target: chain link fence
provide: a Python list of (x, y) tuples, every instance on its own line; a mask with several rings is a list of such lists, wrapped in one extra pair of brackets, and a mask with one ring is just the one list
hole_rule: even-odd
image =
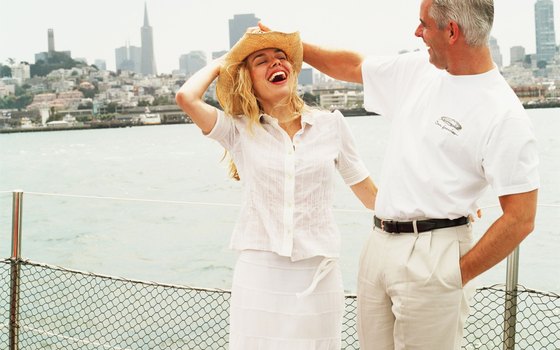
[[(19, 322), (19, 349), (119, 349), (227, 349), (228, 331), (228, 313), (230, 293), (224, 290), (195, 288), (138, 281), (80, 272), (28, 261), (18, 261), (20, 269)], [(464, 349), (503, 349), (505, 297), (517, 296), (516, 334), (515, 339), (516, 349), (560, 350), (560, 296), (521, 288), (515, 295), (509, 294), (499, 285), (479, 289), (475, 295), (471, 312), (466, 325)], [(0, 266), (0, 348), (8, 348), (10, 333), (10, 284), (12, 260), (2, 260)], [(347, 296), (343, 328), (343, 349), (359, 349), (355, 320), (356, 306), (356, 296)]]

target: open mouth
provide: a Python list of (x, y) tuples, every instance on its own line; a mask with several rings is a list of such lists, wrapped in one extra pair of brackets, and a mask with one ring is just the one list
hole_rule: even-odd
[(280, 71), (273, 73), (268, 79), (269, 81), (273, 83), (277, 83), (285, 81), (287, 78), (287, 77), (286, 73), (282, 71)]

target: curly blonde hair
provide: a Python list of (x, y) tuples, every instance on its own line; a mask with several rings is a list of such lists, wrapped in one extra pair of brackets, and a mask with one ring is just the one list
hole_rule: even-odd
[[(254, 90), (252, 81), (246, 58), (243, 62), (226, 67), (225, 72), (234, 75), (234, 83), (233, 90), (222, 103), (222, 107), (227, 116), (235, 117), (245, 117), (249, 119), (249, 132), (255, 126), (261, 127), (260, 120), (261, 116), (264, 112), (261, 104)], [(293, 119), (297, 118), (306, 110), (306, 106), (303, 100), (297, 93), (297, 74), (290, 74), (289, 78), (290, 94), (282, 106), (289, 106), (293, 112)], [(224, 157), (229, 159), (229, 176), (236, 180), (240, 180), (236, 165), (226, 150)], [(241, 110), (243, 115), (235, 115), (235, 110)]]

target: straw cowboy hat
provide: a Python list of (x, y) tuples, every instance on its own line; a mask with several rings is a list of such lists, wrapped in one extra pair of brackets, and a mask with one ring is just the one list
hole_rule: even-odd
[(259, 50), (270, 48), (277, 48), (283, 51), (292, 65), (293, 73), (297, 75), (301, 70), (303, 58), (303, 48), (300, 37), (299, 32), (289, 33), (285, 33), (274, 31), (267, 32), (257, 31), (255, 32), (246, 32), (242, 38), (233, 46), (226, 56), (217, 81), (216, 92), (218, 100), (222, 106), (229, 100), (231, 100), (233, 113), (234, 115), (243, 114), (240, 104), (233, 94), (234, 84), (240, 64), (251, 54)]

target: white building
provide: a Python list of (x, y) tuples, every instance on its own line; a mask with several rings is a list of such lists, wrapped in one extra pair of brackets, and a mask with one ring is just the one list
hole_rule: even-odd
[(364, 99), (363, 95), (363, 91), (335, 91), (331, 93), (324, 93), (320, 95), (320, 106), (323, 108), (332, 110), (333, 109), (343, 109), (362, 108)]
[(7, 84), (5, 84), (0, 81), (0, 98), (1, 98), (16, 94), (15, 93), (15, 85)]
[(10, 67), (11, 69), (12, 78), (16, 79), (17, 80), (19, 85), (23, 84), (23, 82), (30, 78), (30, 65), (24, 62), (22, 62), (18, 64), (15, 64)]

